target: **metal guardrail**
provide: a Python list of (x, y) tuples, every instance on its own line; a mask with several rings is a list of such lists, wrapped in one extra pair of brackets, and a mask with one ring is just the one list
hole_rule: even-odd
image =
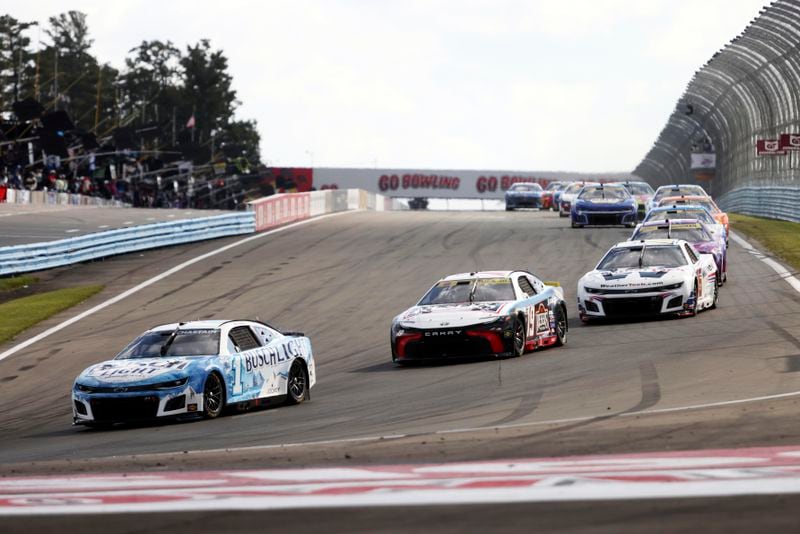
[(726, 211), (796, 222), (800, 222), (800, 188), (778, 187), (760, 187), (753, 186), (739, 188), (724, 194), (717, 199), (719, 206)]
[(255, 233), (255, 216), (250, 211), (216, 216), (151, 224), (101, 232), (50, 242), (10, 246), (0, 248), (0, 275), (16, 274), (52, 268), (137, 251), (227, 236)]

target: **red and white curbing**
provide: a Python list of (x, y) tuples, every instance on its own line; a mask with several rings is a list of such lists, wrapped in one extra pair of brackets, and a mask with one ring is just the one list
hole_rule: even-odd
[(215, 510), (257, 510), (326, 507), (438, 505), (450, 504), (577, 501), (740, 496), (744, 495), (800, 493), (800, 446), (532, 459), (436, 464), (289, 469), (179, 472), (31, 477), (9, 477), (0, 479), (0, 516), (23, 515), (204, 511)]

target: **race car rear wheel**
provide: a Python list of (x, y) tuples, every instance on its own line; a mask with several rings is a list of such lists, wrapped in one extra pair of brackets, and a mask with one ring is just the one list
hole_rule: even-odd
[(287, 388), (287, 402), (290, 404), (298, 404), (308, 399), (308, 378), (302, 365), (296, 362), (292, 366), (289, 372)]
[(555, 345), (558, 346), (562, 346), (566, 344), (567, 340), (568, 324), (566, 314), (563, 308), (560, 305), (556, 307), (555, 316), (555, 327), (557, 339)]
[(222, 381), (217, 373), (210, 373), (205, 384), (203, 394), (203, 414), (205, 418), (212, 419), (218, 417), (222, 412), (224, 405), (225, 393)]
[(514, 329), (514, 336), (513, 340), (514, 344), (514, 357), (520, 357), (524, 354), (526, 341), (526, 330), (524, 321), (521, 317), (516, 319)]
[(709, 309), (716, 309), (717, 307), (718, 298), (719, 292), (719, 280), (717, 279), (714, 284), (714, 291), (712, 304), (710, 305)]

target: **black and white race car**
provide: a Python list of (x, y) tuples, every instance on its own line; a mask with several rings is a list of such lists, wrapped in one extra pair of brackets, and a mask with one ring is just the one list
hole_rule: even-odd
[(566, 343), (568, 327), (566, 307), (562, 288), (556, 284), (547, 284), (527, 271), (491, 271), (455, 274), (438, 281), (417, 304), (394, 318), (391, 328), (391, 340), (392, 360), (399, 364), (415, 360), (469, 357), (497, 357), (520, 356), (527, 350)]

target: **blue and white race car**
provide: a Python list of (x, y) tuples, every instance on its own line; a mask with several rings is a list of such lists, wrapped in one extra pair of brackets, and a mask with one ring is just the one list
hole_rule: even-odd
[(506, 191), (505, 196), (506, 211), (511, 211), (518, 208), (542, 208), (542, 203), (543, 189), (538, 183), (530, 182), (520, 182), (514, 184)]
[(226, 407), (268, 404), (274, 399), (299, 404), (310, 397), (310, 389), (316, 382), (315, 367), (310, 340), (301, 333), (282, 333), (265, 323), (249, 320), (205, 320), (157, 326), (145, 332), (126, 347), (113, 359), (89, 367), (76, 378), (72, 391), (73, 423), (91, 426), (108, 426), (114, 423), (190, 416), (214, 418), (220, 415)]

